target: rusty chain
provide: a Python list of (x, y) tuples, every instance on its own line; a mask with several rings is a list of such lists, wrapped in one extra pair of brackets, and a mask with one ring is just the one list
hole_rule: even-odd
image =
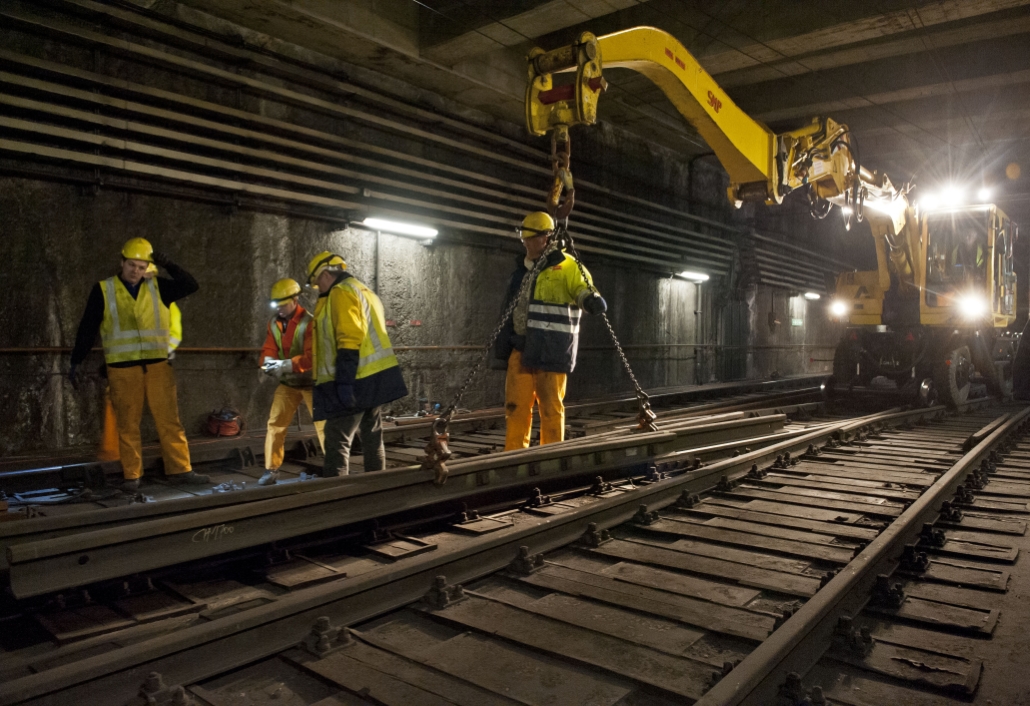
[[(446, 462), (453, 456), (448, 446), (449, 438), (448, 430), (451, 419), (472, 381), (477, 377), (501, 332), (528, 288), (542, 270), (549, 255), (558, 249), (569, 248), (583, 278), (592, 294), (599, 294), (587, 274), (567, 228), (567, 222), (574, 205), (575, 193), (570, 165), (571, 141), (567, 126), (560, 125), (551, 134), (551, 159), (554, 181), (547, 198), (548, 211), (559, 224), (544, 251), (523, 279), (518, 292), (502, 315), (481, 356), (472, 369), (452, 401), (432, 424), (430, 439), (424, 448), (426, 455), (422, 463), (422, 470), (434, 471), (434, 482), (438, 485), (445, 483), (448, 476)], [(621, 361), (634, 387), (638, 405), (638, 431), (657, 431), (655, 420), (657, 416), (650, 407), (649, 398), (637, 380), (606, 313), (601, 313), (602, 318)]]
[[(655, 422), (657, 416), (650, 406), (649, 397), (640, 385), (635, 375), (606, 313), (602, 312), (600, 316), (605, 325), (623, 366), (634, 387), (638, 405), (637, 430), (642, 431), (659, 431)], [(582, 277), (592, 294), (599, 294), (585, 270), (570, 234), (568, 233), (566, 223), (562, 222), (558, 227), (559, 234), (556, 241), (569, 250), (580, 271)]]
[(545, 249), (543, 254), (535, 262), (532, 269), (524, 276), (518, 292), (502, 315), (488, 342), (484, 348), (483, 353), (470, 372), (452, 401), (433, 422), (429, 441), (424, 448), (426, 455), (421, 469), (434, 471), (434, 482), (440, 486), (446, 481), (448, 474), (446, 463), (452, 455), (448, 446), (449, 437), (448, 428), (453, 415), (470, 385), (482, 369), (498, 337), (530, 285), (542, 270), (548, 256), (558, 248), (558, 239), (552, 239)]

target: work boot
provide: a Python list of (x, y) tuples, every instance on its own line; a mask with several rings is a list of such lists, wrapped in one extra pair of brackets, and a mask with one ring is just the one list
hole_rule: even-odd
[(208, 484), (210, 480), (209, 476), (190, 471), (185, 473), (168, 475), (166, 476), (167, 482), (174, 484), (180, 484), (197, 485)]
[(140, 486), (140, 479), (126, 479), (120, 484), (119, 489), (123, 492), (133, 494), (137, 492)]
[(267, 469), (258, 481), (258, 484), (262, 486), (269, 485), (273, 485), (277, 483), (279, 478), (279, 469)]

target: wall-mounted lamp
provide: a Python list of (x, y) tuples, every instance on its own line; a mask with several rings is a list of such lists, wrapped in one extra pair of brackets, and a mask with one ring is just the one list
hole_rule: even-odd
[(804, 293), (804, 299), (813, 301), (819, 300), (822, 296), (818, 293), (809, 291)]
[(681, 271), (677, 276), (696, 283), (702, 283), (709, 280), (709, 275), (702, 273), (690, 271)]
[(403, 222), (377, 218), (365, 218), (360, 224), (370, 229), (392, 234), (406, 236), (423, 239), (430, 238), (435, 238), (438, 234), (438, 230), (427, 226)]

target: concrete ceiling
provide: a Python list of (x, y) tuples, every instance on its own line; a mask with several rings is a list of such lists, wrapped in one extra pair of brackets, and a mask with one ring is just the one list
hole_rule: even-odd
[[(189, 4), (247, 27), (407, 81), (512, 122), (522, 122), (526, 52), (533, 46), (552, 48), (570, 42), (583, 30), (601, 34), (640, 25), (658, 26), (678, 37), (744, 110), (776, 129), (786, 129), (814, 115), (827, 115), (848, 124), (857, 138), (863, 165), (887, 170), (897, 183), (911, 178), (927, 189), (949, 182), (992, 185), (1002, 206), (1025, 224), (1030, 217), (1030, 0), (822, 0), (810, 3), (788, 0), (533, 0), (183, 0)], [(611, 87), (601, 104), (602, 118), (688, 156), (709, 150), (649, 80), (627, 70), (606, 71)], [(1006, 177), (1006, 166), (1019, 165), (1019, 178)]]

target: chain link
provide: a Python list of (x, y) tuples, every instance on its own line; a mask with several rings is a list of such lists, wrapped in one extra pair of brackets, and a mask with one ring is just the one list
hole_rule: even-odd
[(498, 324), (485, 347), (482, 355), (476, 363), (452, 401), (439, 417), (434, 422), (434, 430), (438, 433), (446, 433), (447, 426), (468, 388), (483, 367), (497, 339), (531, 284), (539, 273), (543, 270), (548, 256), (558, 248), (556, 239), (550, 242), (541, 257), (537, 259), (532, 268), (524, 277), (518, 292), (502, 315)]
[[(657, 416), (650, 407), (649, 397), (640, 385), (635, 375), (606, 313), (602, 312), (600, 316), (604, 323), (622, 364), (634, 387), (636, 397), (638, 401), (638, 429), (642, 431), (658, 431), (655, 421)], [(571, 236), (568, 232), (566, 224), (562, 222), (559, 226), (560, 235), (555, 241), (561, 241), (563, 245), (572, 255), (589, 290), (593, 294), (599, 294), (585, 270)]]

